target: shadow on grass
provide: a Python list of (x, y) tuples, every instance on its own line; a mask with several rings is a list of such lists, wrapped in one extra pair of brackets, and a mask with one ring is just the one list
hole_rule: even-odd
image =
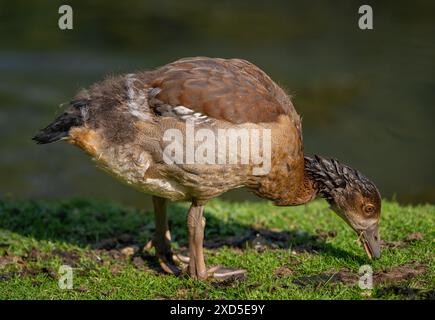
[[(40, 240), (57, 241), (84, 247), (104, 249), (108, 250), (133, 245), (143, 245), (151, 238), (154, 231), (154, 221), (151, 206), (141, 210), (124, 207), (117, 204), (78, 199), (56, 202), (34, 201), (0, 201), (0, 228)], [(256, 229), (251, 226), (236, 222), (226, 223), (212, 215), (207, 215), (206, 209), (207, 225), (205, 239), (205, 247), (211, 249), (226, 246), (241, 249), (251, 248), (261, 252), (267, 249), (288, 249), (299, 253), (304, 252), (331, 256), (341, 259), (352, 259), (362, 263), (364, 260), (332, 245), (325, 241), (325, 236), (303, 232), (296, 230), (281, 231), (265, 229)], [(187, 240), (186, 216), (187, 208), (179, 204), (172, 204), (169, 208), (170, 225), (174, 244), (180, 248), (185, 247)], [(1, 243), (8, 239), (0, 239)]]

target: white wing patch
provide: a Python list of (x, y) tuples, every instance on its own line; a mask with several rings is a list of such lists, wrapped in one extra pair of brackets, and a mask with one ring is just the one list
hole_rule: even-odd
[(178, 118), (184, 121), (190, 120), (196, 123), (208, 123), (213, 122), (213, 119), (203, 114), (181, 105), (177, 106), (173, 106), (163, 102), (158, 99), (157, 95), (161, 92), (161, 88), (152, 88), (148, 90), (149, 103), (150, 105), (158, 116), (167, 117), (173, 117)]
[(183, 120), (187, 121), (188, 120), (193, 121), (199, 123), (205, 123), (211, 120), (207, 117), (207, 116), (200, 113), (192, 110), (183, 106), (177, 106), (173, 108), (174, 113)]
[(151, 118), (149, 113), (150, 111), (147, 100), (147, 96), (144, 90), (136, 90), (139, 92), (136, 92), (135, 81), (137, 81), (133, 74), (129, 74), (126, 76), (127, 98), (128, 98), (127, 103), (130, 113), (134, 116), (140, 119), (145, 121)]
[(181, 116), (186, 115), (191, 115), (193, 112), (194, 111), (190, 109), (183, 106), (177, 106), (172, 109), (176, 112), (174, 113), (176, 113)]

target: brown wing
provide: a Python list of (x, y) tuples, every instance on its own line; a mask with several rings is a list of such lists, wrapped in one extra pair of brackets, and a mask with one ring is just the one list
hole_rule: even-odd
[(234, 123), (241, 123), (250, 122), (254, 123), (265, 122), (272, 122), (281, 114), (297, 115), (289, 98), (280, 87), (273, 82), (266, 74), (254, 65), (244, 60), (234, 59), (229, 60), (215, 58), (197, 57), (179, 60), (154, 71), (152, 78), (148, 78), (148, 82), (155, 90), (154, 103), (171, 107), (182, 106), (200, 114), (220, 120), (224, 120)]

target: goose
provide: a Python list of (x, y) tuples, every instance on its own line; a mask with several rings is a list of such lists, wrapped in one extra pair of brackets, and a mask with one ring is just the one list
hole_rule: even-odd
[[(203, 244), (205, 227), (204, 208), (208, 201), (232, 189), (243, 187), (278, 206), (299, 206), (320, 197), (326, 199), (330, 206), (358, 235), (369, 258), (380, 258), (379, 224), (381, 209), (381, 196), (374, 183), (358, 171), (332, 158), (304, 155), (301, 122), (289, 95), (262, 70), (247, 60), (200, 57), (193, 57), (178, 60), (153, 70), (112, 76), (85, 89), (80, 90), (62, 114), (32, 138), (40, 145), (62, 140), (79, 147), (92, 157), (99, 167), (131, 186), (152, 196), (155, 220), (155, 233), (147, 248), (153, 248), (163, 270), (173, 274), (180, 274), (182, 264), (193, 279), (224, 278), (245, 273), (246, 270), (220, 266), (207, 268), (204, 258)], [(171, 249), (171, 240), (166, 207), (168, 201), (190, 201), (187, 217), (189, 256), (176, 255)]]

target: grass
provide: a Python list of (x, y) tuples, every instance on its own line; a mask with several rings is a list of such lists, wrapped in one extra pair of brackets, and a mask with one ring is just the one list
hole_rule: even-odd
[[(228, 239), (227, 246), (206, 249), (207, 263), (245, 268), (249, 271), (246, 280), (221, 282), (212, 281), (198, 282), (184, 275), (178, 277), (161, 273), (152, 253), (137, 252), (133, 255), (123, 254), (122, 248), (142, 246), (151, 238), (154, 227), (151, 209), (144, 211), (112, 203), (77, 199), (57, 202), (8, 200), (0, 202), (0, 299), (393, 299), (410, 298), (425, 299), (434, 297), (434, 227), (435, 205), (402, 206), (394, 202), (384, 201), (381, 226), (381, 235), (387, 245), (383, 250), (381, 260), (369, 261), (354, 233), (329, 209), (324, 201), (317, 201), (305, 206), (285, 208), (273, 206), (267, 203), (229, 203), (218, 200), (211, 201), (206, 208), (206, 239), (216, 244), (215, 240)], [(169, 209), (174, 249), (181, 250), (185, 249), (187, 236), (185, 219), (188, 204), (172, 204)], [(369, 263), (381, 281), (375, 283), (373, 290), (361, 290), (355, 280), (350, 281), (336, 276), (345, 268), (348, 276), (357, 277), (359, 266)], [(73, 266), (73, 289), (69, 290), (58, 288), (59, 268), (63, 263)], [(395, 277), (393, 269), (415, 261), (419, 262), (401, 277)], [(258, 230), (259, 236), (253, 239), (248, 237), (236, 247), (230, 245), (241, 236), (256, 234), (251, 230)], [(411, 233), (419, 233), (417, 239), (407, 239)], [(413, 269), (422, 271), (413, 274)]]

